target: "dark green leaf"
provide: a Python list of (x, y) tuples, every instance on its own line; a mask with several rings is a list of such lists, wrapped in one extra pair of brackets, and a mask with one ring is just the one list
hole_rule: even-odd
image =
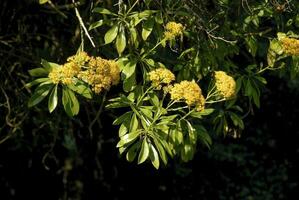
[(133, 112), (132, 111), (128, 111), (130, 112), (127, 112), (122, 115), (116, 119), (114, 120), (113, 125), (118, 125), (122, 124), (125, 120), (131, 120), (131, 117)]
[(154, 23), (154, 18), (148, 18), (150, 19), (146, 20), (144, 24), (143, 23), (142, 36), (143, 40), (145, 41), (151, 33), (153, 29)]
[(53, 84), (44, 84), (39, 86), (38, 86), (33, 94), (29, 100), (28, 105), (28, 107), (32, 107), (41, 102), (49, 93), (53, 86)]

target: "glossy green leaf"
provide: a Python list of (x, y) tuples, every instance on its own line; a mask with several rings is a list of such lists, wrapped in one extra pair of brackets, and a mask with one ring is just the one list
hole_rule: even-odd
[(112, 28), (107, 31), (104, 37), (105, 44), (108, 44), (112, 42), (117, 37), (118, 33), (118, 26), (116, 23)]
[(129, 60), (131, 61), (127, 63), (122, 70), (122, 72), (125, 76), (127, 78), (131, 77), (134, 73), (136, 69), (136, 64), (137, 64), (136, 60)]
[(138, 125), (139, 125), (138, 119), (135, 113), (132, 115), (130, 126), (130, 132), (134, 131), (138, 129)]
[(32, 107), (41, 102), (49, 93), (53, 86), (53, 84), (45, 84), (38, 86), (35, 90), (33, 94), (29, 100), (28, 103), (28, 107)]
[(116, 119), (114, 120), (113, 125), (118, 125), (122, 124), (125, 120), (131, 120), (131, 117), (133, 113), (134, 112), (130, 111), (128, 112), (127, 112), (122, 115)]
[(152, 31), (154, 26), (154, 18), (149, 18), (148, 21), (147, 19), (143, 25), (142, 33), (142, 37), (144, 41), (148, 38)]
[(57, 106), (58, 102), (58, 98), (57, 91), (58, 85), (55, 85), (51, 92), (51, 93), (48, 100), (48, 109), (50, 113), (54, 111)]
[(141, 131), (139, 130), (131, 132), (127, 134), (126, 134), (120, 138), (120, 140), (117, 145), (116, 147), (119, 147), (117, 148), (124, 146), (124, 145), (134, 141), (136, 139), (137, 139), (138, 136), (140, 136)]
[(135, 157), (136, 158), (138, 148), (140, 147), (140, 141), (137, 142), (130, 147), (126, 155), (126, 157), (127, 161), (131, 162), (134, 161)]
[(121, 55), (124, 50), (126, 46), (126, 38), (124, 29), (122, 29), (117, 36), (115, 46), (116, 44), (116, 48), (119, 55)]
[(51, 80), (48, 78), (37, 78), (39, 79), (35, 79), (35, 80), (31, 82), (26, 84), (25, 87), (31, 87), (38, 84), (46, 82), (49, 82)]
[(148, 157), (149, 155), (149, 146), (147, 141), (146, 138), (144, 138), (142, 144), (141, 149), (139, 153), (138, 160), (138, 164), (140, 164), (144, 162)]
[(73, 91), (66, 87), (64, 88), (63, 89), (62, 101), (64, 108), (65, 112), (71, 117), (78, 114), (79, 110), (79, 103)]
[(88, 85), (80, 81), (76, 82), (78, 83), (72, 84), (68, 84), (67, 87), (78, 94), (86, 98), (91, 99), (92, 97), (92, 92)]
[(149, 144), (149, 148), (150, 152), (149, 150), (149, 155), (152, 165), (157, 169), (159, 169), (160, 162), (159, 160), (159, 156), (157, 151), (153, 145), (151, 144)]
[(155, 138), (153, 140), (156, 147), (157, 148), (161, 159), (165, 165), (169, 162), (168, 161), (166, 153), (161, 143)]

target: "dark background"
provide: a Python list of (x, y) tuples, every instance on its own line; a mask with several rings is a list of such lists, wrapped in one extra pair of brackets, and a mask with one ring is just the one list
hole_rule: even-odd
[(67, 20), (47, 8), (30, 1), (1, 1), (0, 12), (0, 85), (1, 89), (0, 126), (0, 138), (4, 138), (7, 134), (12, 136), (0, 145), (0, 199), (89, 199), (150, 199), (154, 198), (175, 199), (244, 199), (248, 200), (295, 199), (299, 188), (298, 164), (299, 152), (298, 104), (299, 100), (298, 81), (274, 74), (267, 74), (268, 83), (261, 97), (261, 109), (256, 109), (245, 119), (246, 127), (239, 138), (216, 136), (210, 151), (200, 145), (193, 161), (185, 163), (173, 159), (168, 166), (157, 171), (150, 165), (139, 166), (134, 163), (128, 163), (115, 147), (117, 142), (116, 127), (108, 126), (114, 121), (108, 110), (102, 113), (99, 126), (90, 134), (87, 129), (89, 119), (94, 117), (99, 106), (97, 100), (83, 103), (79, 117), (69, 119), (60, 108), (51, 115), (41, 105), (33, 109), (28, 109), (26, 105), (31, 92), (24, 88), (24, 84), (30, 80), (27, 70), (36, 67), (41, 57), (58, 62), (75, 52), (79, 42), (79, 35), (74, 34), (74, 30), (78, 30), (72, 10), (65, 10), (65, 13), (71, 13)]

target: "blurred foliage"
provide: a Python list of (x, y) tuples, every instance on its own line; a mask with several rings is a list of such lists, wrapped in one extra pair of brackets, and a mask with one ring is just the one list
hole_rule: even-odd
[[(281, 37), (298, 38), (298, 1), (183, 1), (140, 1), (132, 11), (156, 10), (155, 15), (148, 18), (148, 12), (137, 30), (138, 40), (131, 44), (128, 38), (134, 37), (134, 30), (124, 22), (120, 26), (124, 35), (115, 37), (115, 43), (105, 35), (115, 23), (104, 10), (92, 8), (98, 7), (105, 8), (118, 15), (122, 8), (117, 5), (118, 1), (79, 1), (75, 4), (97, 47), (93, 48), (79, 23), (71, 1), (39, 1), (14, 1), (3, 1), (0, 11), (0, 53), (1, 57), (0, 136), (0, 199), (38, 198), (47, 199), (97, 199), (107, 195), (114, 199), (133, 198), (131, 193), (138, 191), (147, 194), (147, 198), (161, 197), (171, 199), (290, 199), (298, 188), (298, 182), (295, 178), (296, 160), (299, 150), (296, 141), (298, 137), (295, 120), (299, 110), (295, 107), (298, 96), (298, 58), (281, 52), (282, 47)], [(135, 72), (122, 71), (124, 75), (134, 74), (138, 83), (144, 84), (142, 77), (158, 63), (162, 63), (174, 72), (178, 81), (194, 79), (199, 82), (205, 94), (209, 91), (208, 84), (213, 71), (221, 70), (226, 71), (233, 75), (237, 82), (238, 98), (234, 101), (217, 104), (214, 111), (204, 124), (214, 141), (209, 152), (200, 143), (192, 160), (184, 164), (176, 157), (168, 162), (167, 169), (162, 165), (157, 173), (149, 165), (139, 166), (124, 162), (125, 158), (119, 156), (115, 147), (118, 143), (117, 134), (117, 127), (112, 126), (112, 122), (128, 110), (123, 108), (114, 111), (103, 107), (107, 99), (113, 99), (123, 92), (129, 99), (131, 88), (126, 90), (126, 78), (123, 78), (124, 92), (122, 86), (114, 87), (105, 95), (94, 95), (94, 99), (85, 99), (78, 96), (81, 110), (78, 116), (71, 118), (64, 114), (62, 103), (50, 116), (46, 103), (28, 110), (27, 103), (34, 91), (24, 85), (32, 80), (27, 71), (40, 66), (41, 58), (56, 63), (64, 63), (67, 58), (83, 48), (92, 55), (112, 59), (139, 56), (153, 48), (156, 43), (163, 35), (163, 25), (170, 21), (175, 21), (184, 24), (185, 30), (184, 37), (162, 45), (149, 53), (147, 62), (142, 62)], [(245, 119), (245, 129), (241, 132), (244, 123), (234, 117), (235, 113)], [(135, 1), (123, 1), (124, 5), (131, 7)], [(120, 42), (124, 37), (128, 39), (125, 44)], [(222, 135), (233, 136), (222, 139)], [(192, 118), (192, 123), (199, 122)], [(258, 111), (255, 107), (262, 107)]]

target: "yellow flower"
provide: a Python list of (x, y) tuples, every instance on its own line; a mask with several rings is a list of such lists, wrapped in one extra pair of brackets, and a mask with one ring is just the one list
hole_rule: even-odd
[(79, 52), (79, 53), (75, 55), (68, 58), (67, 61), (68, 62), (72, 62), (76, 64), (80, 67), (85, 65), (85, 64), (89, 62), (90, 58), (88, 54), (85, 52)]
[(220, 94), (223, 98), (227, 99), (231, 98), (235, 96), (236, 88), (236, 83), (234, 79), (230, 76), (225, 73), (226, 72), (220, 71), (215, 71), (214, 78), (215, 76), (215, 83), (216, 89)]
[(58, 84), (61, 80), (62, 76), (62, 67), (58, 67), (56, 68), (55, 68), (50, 72), (48, 76), (54, 84)]
[(183, 35), (184, 27), (181, 23), (172, 22), (168, 22), (166, 25), (164, 35), (167, 40), (171, 40), (176, 38), (175, 37), (181, 36)]
[(100, 93), (103, 89), (108, 90), (110, 89), (111, 85), (117, 85), (120, 79), (120, 71), (118, 66), (116, 62), (112, 60), (108, 60), (97, 57), (89, 57), (86, 52), (81, 52), (76, 55), (72, 56), (68, 58), (66, 63), (61, 67), (53, 69), (49, 74), (49, 78), (56, 84), (60, 83), (65, 84), (70, 84), (74, 82), (74, 78), (78, 78), (91, 85), (92, 89), (95, 93)]
[(285, 53), (289, 55), (299, 56), (299, 39), (292, 38), (286, 37), (280, 40), (281, 42)]
[(174, 84), (173, 88), (170, 91), (171, 99), (177, 101), (183, 100), (189, 106), (195, 106), (198, 111), (202, 110), (204, 109), (205, 99), (202, 94), (202, 92), (200, 88), (196, 82), (192, 81), (182, 81), (182, 82)]
[(109, 90), (112, 84), (113, 85), (117, 85), (120, 79), (120, 71), (118, 66), (116, 62), (112, 60), (109, 60), (103, 59), (99, 57), (91, 57), (89, 60), (88, 65), (88, 69), (79, 73), (78, 77), (92, 86), (92, 90), (96, 93), (100, 93), (103, 90)]
[(151, 82), (152, 80), (152, 85), (157, 89), (161, 89), (162, 86), (160, 85), (164, 84), (168, 84), (167, 85), (171, 83), (171, 82), (175, 80), (175, 75), (169, 70), (165, 68), (159, 68), (154, 70), (150, 72), (149, 73), (149, 78)]

